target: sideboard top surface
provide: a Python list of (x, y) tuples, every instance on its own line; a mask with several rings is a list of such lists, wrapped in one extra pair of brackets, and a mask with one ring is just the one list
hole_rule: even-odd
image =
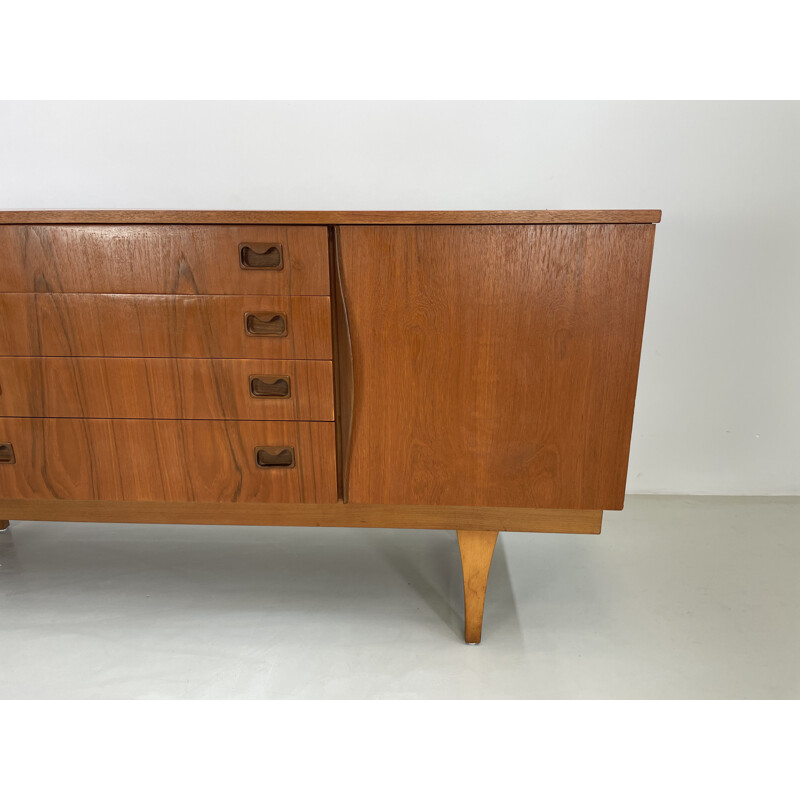
[(17, 210), (13, 211), (0, 211), (0, 224), (208, 224), (293, 225), (471, 225), (530, 224), (644, 224), (661, 222), (661, 210), (577, 210), (413, 211), (314, 211), (132, 210)]

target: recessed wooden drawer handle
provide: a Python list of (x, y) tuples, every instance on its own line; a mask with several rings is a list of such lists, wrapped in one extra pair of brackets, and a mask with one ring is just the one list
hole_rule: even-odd
[(289, 398), (291, 395), (289, 376), (263, 375), (250, 376), (250, 395), (257, 398)]
[(259, 269), (277, 271), (283, 270), (282, 247), (277, 243), (242, 243), (239, 247), (241, 269)]
[(265, 312), (253, 313), (248, 312), (245, 316), (245, 320), (246, 334), (254, 336), (262, 336), (281, 337), (287, 335), (287, 321), (285, 315), (278, 313)]
[(15, 457), (13, 447), (11, 443), (0, 443), (0, 464), (11, 464), (15, 463)]
[(256, 465), (260, 468), (291, 468), (295, 466), (295, 456), (294, 447), (260, 447), (256, 448), (255, 453)]

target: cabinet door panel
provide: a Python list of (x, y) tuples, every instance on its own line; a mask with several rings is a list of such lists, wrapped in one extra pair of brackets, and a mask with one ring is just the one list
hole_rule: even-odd
[(460, 226), (346, 226), (339, 229), (340, 270), (352, 337), (354, 394), (347, 491), (350, 502), (364, 503), (614, 509), (622, 508), (654, 231), (654, 225)]

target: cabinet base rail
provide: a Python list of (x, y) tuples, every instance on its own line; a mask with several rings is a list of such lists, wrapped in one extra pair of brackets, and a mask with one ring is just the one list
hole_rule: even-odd
[(9, 519), (75, 522), (120, 522), (166, 524), (220, 524), (233, 525), (403, 528), (459, 530), (499, 530), (534, 532), (600, 534), (603, 510), (589, 509), (540, 509), (495, 507), (427, 506), (338, 503), (333, 504), (173, 502), (36, 499), (0, 499), (0, 509)]

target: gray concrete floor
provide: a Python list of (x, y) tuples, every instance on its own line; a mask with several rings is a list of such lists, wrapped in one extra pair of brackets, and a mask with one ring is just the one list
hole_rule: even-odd
[(0, 538), (0, 698), (800, 698), (800, 498), (719, 498), (632, 496), (623, 512), (606, 513), (602, 536), (501, 533), (488, 586), (483, 643), (476, 648), (462, 644), (462, 594), (455, 532), (340, 529), (162, 526), (19, 522)]

